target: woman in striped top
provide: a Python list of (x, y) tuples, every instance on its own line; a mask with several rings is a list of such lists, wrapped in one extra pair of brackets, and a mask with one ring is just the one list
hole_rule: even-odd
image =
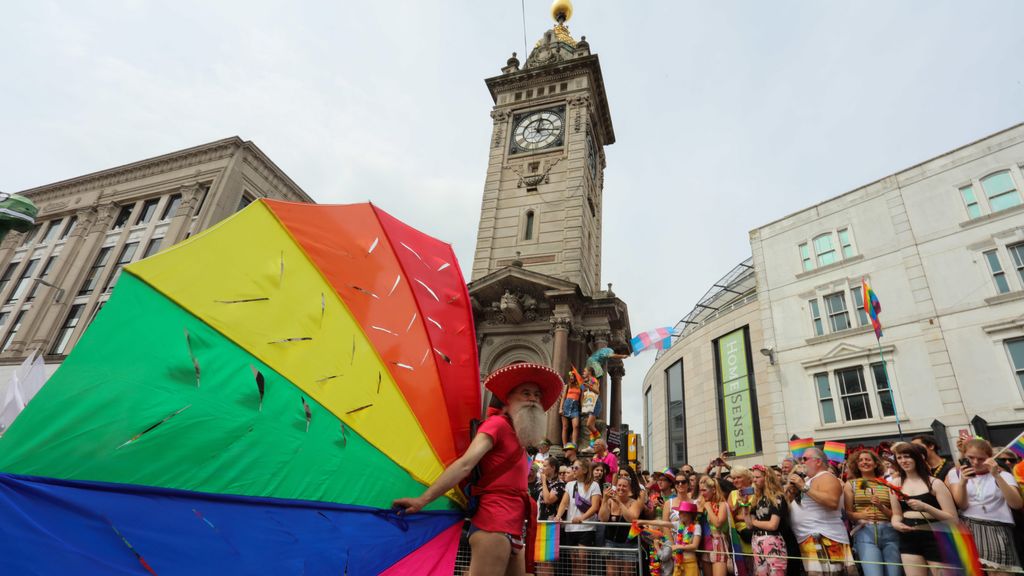
[(867, 562), (886, 562), (891, 564), (883, 565), (867, 563), (861, 565), (863, 576), (899, 576), (902, 572), (900, 566), (901, 559), (898, 534), (891, 524), (890, 490), (880, 479), (883, 472), (881, 459), (873, 452), (865, 449), (856, 452), (850, 456), (850, 477), (844, 488), (846, 513), (853, 526), (851, 533), (853, 546), (860, 560)]

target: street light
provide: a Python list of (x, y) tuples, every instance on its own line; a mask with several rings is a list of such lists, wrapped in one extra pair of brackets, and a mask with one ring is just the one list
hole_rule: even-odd
[(763, 348), (758, 351), (763, 355), (769, 358), (770, 365), (775, 365), (776, 359), (775, 352), (773, 348)]
[(64, 289), (49, 282), (41, 278), (34, 278), (34, 280), (46, 286), (56, 289), (57, 291), (54, 302), (56, 303), (60, 303), (65, 293)]

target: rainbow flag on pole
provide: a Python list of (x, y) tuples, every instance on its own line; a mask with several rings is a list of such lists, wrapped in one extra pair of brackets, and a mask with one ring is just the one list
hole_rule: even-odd
[(841, 464), (846, 460), (846, 444), (838, 442), (828, 441), (825, 443), (823, 451), (830, 462)]
[(654, 348), (661, 350), (667, 350), (671, 345), (671, 337), (679, 335), (673, 327), (660, 327), (653, 330), (646, 331), (635, 336), (631, 339), (631, 346), (634, 356), (647, 349)]
[(882, 327), (879, 319), (879, 315), (881, 311), (881, 306), (876, 294), (871, 288), (866, 279), (862, 277), (863, 299), (864, 309), (869, 318), (875, 333), (876, 339), (882, 337)]
[(813, 438), (807, 438), (803, 439), (789, 440), (789, 449), (792, 455), (795, 459), (799, 460), (807, 449), (814, 446), (814, 442)]
[(538, 522), (536, 528), (536, 534), (534, 544), (534, 561), (538, 563), (548, 563), (557, 561), (559, 556), (559, 524), (554, 522)]

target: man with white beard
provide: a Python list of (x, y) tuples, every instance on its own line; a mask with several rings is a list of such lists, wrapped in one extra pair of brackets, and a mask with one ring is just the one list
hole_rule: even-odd
[(496, 575), (519, 576), (525, 574), (525, 559), (526, 521), (534, 522), (527, 486), (529, 467), (525, 448), (536, 445), (544, 438), (547, 420), (545, 412), (559, 399), (563, 384), (557, 373), (545, 366), (529, 363), (520, 363), (500, 368), (487, 377), (483, 385), (493, 393), (495, 401), (488, 410), (488, 417), (481, 425), (466, 452), (446, 469), (420, 497), (396, 499), (392, 504), (400, 513), (413, 514), (453, 488), (479, 465), (480, 477), (473, 487), (473, 494), (479, 496), (479, 505), (472, 518), (469, 540), (471, 549), (470, 576), (487, 576)]

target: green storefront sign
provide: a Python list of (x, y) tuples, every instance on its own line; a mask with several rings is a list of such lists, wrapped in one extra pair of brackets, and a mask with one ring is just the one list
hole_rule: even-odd
[(722, 392), (720, 405), (722, 417), (726, 450), (734, 452), (736, 456), (752, 455), (758, 451), (756, 425), (755, 420), (748, 362), (748, 353), (744, 329), (739, 329), (717, 339), (720, 382)]

